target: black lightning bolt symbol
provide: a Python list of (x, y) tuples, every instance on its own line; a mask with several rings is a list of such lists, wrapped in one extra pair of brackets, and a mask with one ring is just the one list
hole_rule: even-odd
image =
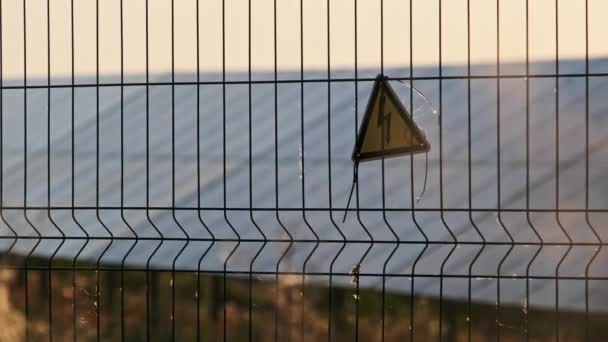
[(386, 99), (385, 95), (383, 90), (379, 102), (379, 113), (377, 123), (377, 127), (382, 127), (382, 134), (385, 138), (385, 143), (389, 144), (390, 138), (391, 116), (392, 112), (385, 113), (385, 99)]

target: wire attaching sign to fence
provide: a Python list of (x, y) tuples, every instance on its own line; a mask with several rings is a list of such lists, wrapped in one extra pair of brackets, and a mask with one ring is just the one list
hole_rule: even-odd
[[(354, 167), (353, 181), (346, 208), (349, 208), (355, 186), (358, 181), (358, 166), (360, 162), (429, 152), (431, 147), (422, 130), (417, 126), (408, 112), (400, 101), (397, 95), (390, 85), (389, 78), (379, 73), (375, 80), (357, 137), (352, 155)], [(342, 221), (346, 219), (347, 212), (346, 210)]]

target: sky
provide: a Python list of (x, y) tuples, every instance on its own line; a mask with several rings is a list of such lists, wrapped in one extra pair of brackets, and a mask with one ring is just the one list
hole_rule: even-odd
[[(353, 69), (355, 61), (355, 0), (330, 0), (330, 64), (332, 69)], [(439, 1), (413, 0), (413, 67), (439, 65)], [(409, 0), (384, 0), (384, 66), (407, 67), (410, 63), (410, 45)], [(2, 1), (2, 70), (4, 79), (22, 79), (24, 70), (23, 1)], [(471, 60), (472, 64), (497, 63), (497, 30), (496, 1), (470, 0), (471, 22)], [(225, 71), (246, 71), (248, 67), (248, 0), (225, 0)], [(304, 28), (303, 55), (305, 70), (327, 69), (327, 0), (305, 0), (303, 6)], [(467, 0), (442, 0), (442, 65), (461, 65), (467, 63)], [(27, 79), (47, 78), (47, 0), (26, 0)], [(149, 70), (151, 74), (171, 72), (171, 0), (149, 0)], [(277, 69), (282, 70), (300, 70), (300, 0), (279, 0), (277, 4)], [(95, 0), (76, 0), (74, 11), (74, 67), (76, 75), (94, 75), (96, 71)], [(555, 0), (529, 0), (529, 61), (554, 60), (556, 51), (555, 16)], [(201, 0), (199, 8), (200, 71), (222, 71), (222, 2), (218, 0)], [(123, 0), (124, 71), (127, 75), (145, 73), (145, 0)], [(50, 0), (50, 55), (52, 80), (71, 75), (71, 47), (70, 0)], [(274, 70), (273, 0), (253, 0), (251, 7), (251, 66), (253, 71)], [(189, 73), (197, 71), (196, 44), (196, 0), (174, 0), (175, 27), (174, 66), (176, 72)], [(500, 5), (500, 61), (505, 63), (525, 61), (525, 0), (501, 0)], [(120, 0), (99, 0), (99, 24), (100, 74), (119, 74), (121, 69), (120, 38)], [(357, 63), (359, 68), (380, 66), (380, 24), (381, 20), (380, 1), (358, 0), (357, 5)], [(559, 60), (585, 58), (585, 2), (581, 0), (559, 0)], [(608, 30), (608, 0), (589, 0), (589, 53), (591, 58), (608, 55), (608, 46), (605, 41)]]

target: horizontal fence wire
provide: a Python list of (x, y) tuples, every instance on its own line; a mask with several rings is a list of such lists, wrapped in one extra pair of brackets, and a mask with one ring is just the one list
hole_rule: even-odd
[[(278, 84), (324, 83), (359, 82), (373, 82), (377, 79), (373, 77), (345, 78), (324, 78), (306, 79), (306, 78), (294, 79), (257, 80), (195, 81), (178, 81), (136, 82), (116, 82), (84, 83), (40, 85), (3, 85), (0, 89), (32, 89), (65, 88), (86, 88), (111, 87), (174, 86), (219, 85)], [(400, 81), (428, 81), (451, 80), (517, 79), (524, 80), (528, 78), (534, 79), (555, 78), (588, 78), (607, 77), (608, 73), (597, 72), (588, 74), (578, 73), (551, 73), (533, 74), (467, 75), (423, 76), (401, 77), (390, 77), (391, 80)]]
[[(525, 71), (512, 72), (501, 59), (501, 42), (508, 20), (500, 11), (505, 2), (495, 2), (495, 38), (495, 63), (484, 63), (497, 71), (478, 73), (472, 60), (472, 2), (460, 1), (466, 8), (466, 64), (456, 71), (446, 60), (445, 1), (436, 1), (437, 38), (416, 29), (418, 1), (408, 0), (400, 23), (390, 25), (384, 0), (377, 1), (379, 27), (372, 29), (358, 0), (350, 2), (352, 18), (344, 19), (329, 0), (317, 4), (315, 16), (324, 36), (309, 43), (307, 1), (291, 1), (287, 10), (276, 0), (266, 3), (264, 18), (257, 18), (250, 0), (238, 24), (227, 19), (225, 0), (212, 2), (220, 19), (209, 24), (200, 18), (205, 1), (165, 1), (168, 20), (162, 27), (150, 13), (151, 1), (138, 1), (139, 13), (123, 10), (134, 1), (116, 0), (111, 7), (100, 1), (14, 1), (0, 0), (0, 209), (0, 289), (12, 292), (7, 308), (15, 307), (15, 340), (182, 340), (409, 340), (598, 340), (606, 337), (601, 329), (608, 320), (608, 301), (605, 245), (606, 189), (602, 180), (608, 164), (601, 154), (608, 142), (601, 126), (606, 116), (604, 81), (608, 72), (590, 69), (589, 0), (584, 1), (584, 71), (562, 70), (560, 54), (560, 0), (554, 3), (554, 59), (542, 62), (545, 72), (532, 71), (530, 29), (530, 2), (524, 0)], [(423, 127), (433, 147), (427, 156), (408, 156), (352, 165), (350, 158), (376, 69), (397, 87), (411, 118), (419, 124), (431, 117), (432, 125)], [(281, 13), (292, 13), (299, 69), (285, 71), (280, 68)], [(352, 66), (335, 69), (332, 58), (342, 45), (332, 47), (332, 29), (352, 21)], [(94, 76), (79, 71), (76, 37), (84, 19), (93, 28)], [(256, 70), (254, 59), (256, 20), (265, 21), (271, 33), (271, 70)], [(131, 71), (125, 61), (130, 47), (126, 32), (135, 25), (143, 26), (144, 74)], [(185, 44), (175, 26), (188, 19), (194, 23), (188, 36), (196, 66), (187, 73), (176, 69), (177, 44)], [(387, 30), (398, 30), (408, 54), (399, 73), (385, 62)], [(170, 67), (163, 72), (150, 71), (157, 31), (168, 34)], [(241, 28), (247, 67), (234, 71), (226, 61), (238, 50), (228, 49), (228, 32)], [(361, 46), (362, 29), (378, 34), (378, 64), (362, 67), (367, 48)], [(437, 42), (437, 66), (415, 66), (416, 45)], [(119, 74), (104, 75), (102, 61), (109, 56), (107, 38), (119, 46)], [(325, 68), (306, 68), (307, 50), (322, 54)], [(205, 71), (201, 63), (214, 53), (222, 57), (219, 70)], [(69, 66), (69, 76), (55, 77), (53, 66), (60, 62)], [(32, 78), (31, 59), (44, 61), (44, 72)], [(208, 28), (214, 28), (215, 48), (202, 42)], [(46, 57), (30, 52), (32, 44), (45, 46)], [(111, 38), (99, 35), (106, 25), (115, 27)], [(418, 113), (419, 102), (436, 109)], [(352, 183), (353, 206), (346, 204)], [(53, 29), (66, 30), (58, 39)], [(58, 51), (68, 59), (56, 61)]]

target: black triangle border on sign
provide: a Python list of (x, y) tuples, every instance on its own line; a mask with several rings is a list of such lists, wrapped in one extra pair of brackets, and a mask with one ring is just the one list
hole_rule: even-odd
[[(352, 160), (356, 162), (381, 159), (382, 157), (387, 158), (396, 157), (409, 154), (414, 154), (428, 152), (431, 148), (425, 136), (413, 121), (390, 85), (387, 78), (380, 73), (376, 78), (371, 95), (369, 99), (359, 132), (352, 156)], [(370, 152), (362, 153), (360, 152), (372, 114), (374, 101), (381, 86), (385, 87), (387, 96), (395, 103), (399, 114), (406, 124), (412, 131), (415, 136), (422, 144), (418, 146), (411, 146), (407, 147), (390, 149), (377, 152)]]

